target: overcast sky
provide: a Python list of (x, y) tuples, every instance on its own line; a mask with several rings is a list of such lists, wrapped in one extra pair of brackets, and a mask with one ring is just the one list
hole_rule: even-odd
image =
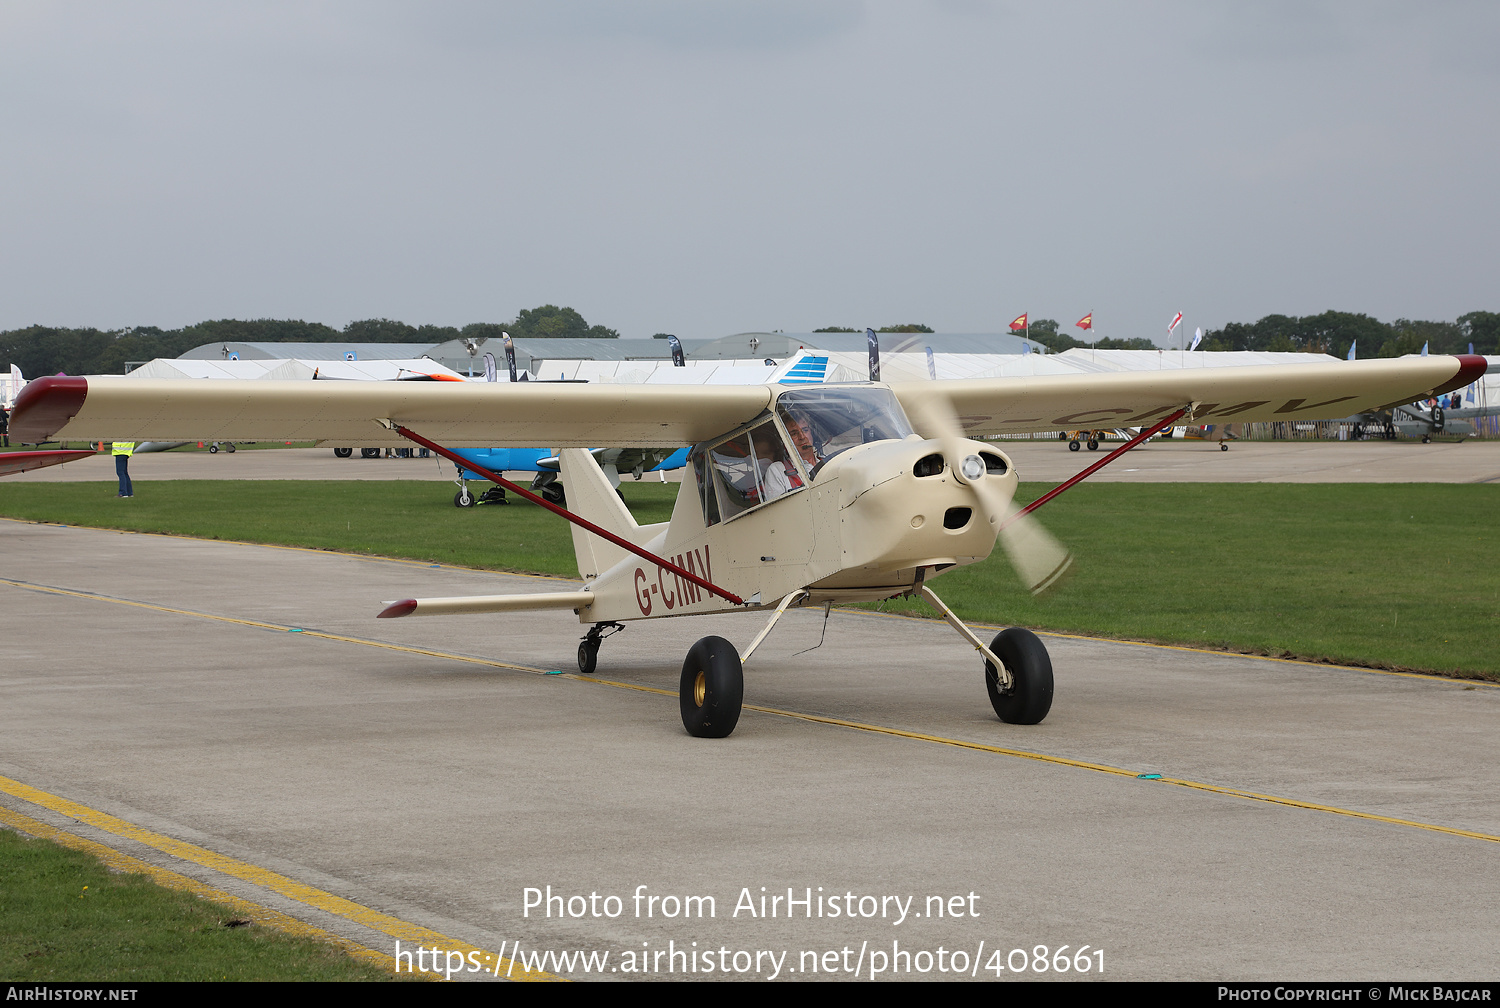
[(299, 318), (337, 326), (371, 316), (448, 325), (511, 319), (520, 308), (563, 303), (629, 337), (922, 322), (944, 332), (999, 331), (1022, 311), (1071, 323), (1093, 310), (1101, 335), (1158, 339), (1179, 308), (1187, 328), (1331, 309), (1444, 320), (1472, 310), (1500, 310), (1496, 156), (1500, 90), (1500, 3), (999, 2), (980, 0), (541, 0), (537, 2), (0, 2), (0, 6), (0, 326), (178, 326), (210, 318)]

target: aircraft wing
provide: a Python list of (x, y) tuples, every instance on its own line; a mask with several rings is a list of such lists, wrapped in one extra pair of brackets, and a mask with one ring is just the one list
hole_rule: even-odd
[(80, 450), (60, 450), (56, 451), (28, 451), (0, 453), (0, 476), (10, 475), (93, 456), (96, 452)]
[(28, 442), (59, 439), (216, 440), (331, 440), (371, 446), (410, 444), (379, 424), (388, 418), (438, 443), (451, 446), (506, 447), (589, 447), (605, 444), (674, 449), (716, 436), (755, 418), (769, 407), (776, 390), (769, 386), (664, 386), (551, 383), (228, 381), (217, 380), (47, 377), (31, 382), (17, 398), (11, 421), (11, 436)]
[(1194, 402), (1193, 422), (1219, 423), (1327, 419), (1412, 401), (1468, 385), (1485, 373), (1485, 358), (1473, 355), (1279, 365), (1235, 367), (899, 383), (891, 386), (910, 416), (922, 416), (924, 402), (940, 396), (949, 400), (968, 436), (1019, 432), (1136, 426), (1150, 423)]
[[(379, 424), (389, 419), (441, 444), (453, 446), (678, 447), (715, 437), (755, 418), (768, 408), (778, 388), (766, 385), (695, 386), (607, 385), (567, 383), (248, 382), (51, 377), (34, 380), (16, 399), (11, 435), (25, 441), (110, 439), (333, 440), (366, 445), (404, 445), (408, 442)], [(891, 387), (912, 416), (921, 416), (928, 401), (947, 399), (969, 435), (1142, 425), (1195, 402), (1195, 423), (1326, 419), (1411, 401), (1467, 385), (1484, 374), (1485, 358), (1471, 355), (1288, 365), (894, 383)]]

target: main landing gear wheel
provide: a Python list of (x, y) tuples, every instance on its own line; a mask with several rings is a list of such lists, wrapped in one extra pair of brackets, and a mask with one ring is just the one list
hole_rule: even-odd
[(220, 449), (218, 443), (212, 443), (208, 449), (210, 453), (218, 453)]
[(462, 508), (470, 508), (475, 506), (476, 502), (476, 498), (470, 494), (465, 489), (456, 493), (453, 500), (454, 506)]
[(1081, 446), (1079, 440), (1069, 440), (1068, 447), (1070, 451), (1075, 452), (1079, 451)]
[(362, 458), (367, 459), (376, 458), (380, 457), (380, 448), (360, 448)]
[(353, 449), (349, 447), (343, 447), (341, 448), (334, 448), (333, 452), (336, 458), (350, 458), (352, 455)]
[(1044, 645), (1031, 631), (1021, 628), (1009, 628), (996, 635), (989, 648), (1003, 663), (1013, 680), (1010, 689), (1002, 689), (997, 671), (989, 661), (985, 661), (985, 682), (993, 708), (1002, 721), (1011, 724), (1036, 724), (1041, 722), (1049, 712), (1053, 696), (1054, 683), (1050, 659)]
[(683, 724), (690, 735), (702, 738), (724, 738), (733, 732), (741, 712), (743, 699), (743, 671), (739, 656), (733, 645), (722, 637), (710, 636), (699, 640), (689, 652), (683, 666), (680, 682), (680, 705)]
[(1100, 441), (1092, 438), (1087, 441), (1087, 446), (1090, 451), (1096, 451), (1099, 447)]

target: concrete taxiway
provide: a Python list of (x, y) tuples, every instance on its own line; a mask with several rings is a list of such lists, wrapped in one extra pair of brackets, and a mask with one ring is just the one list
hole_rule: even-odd
[(1489, 881), (1500, 866), (1500, 765), (1490, 760), (1500, 689), (1480, 684), (1048, 635), (1058, 686), (1052, 714), (1039, 726), (1004, 726), (990, 712), (975, 654), (941, 623), (848, 612), (822, 613), (794, 611), (747, 667), (747, 712), (728, 740), (691, 739), (681, 729), (675, 696), (681, 660), (694, 638), (719, 633), (743, 647), (761, 624), (756, 616), (639, 622), (605, 642), (593, 681), (572, 672), (579, 626), (569, 614), (374, 621), (383, 599), (555, 589), (563, 582), (321, 552), (0, 521), (0, 603), (6, 643), (0, 700), (0, 804), (390, 952), (397, 937), (437, 933), (484, 953), (609, 952), (601, 972), (541, 967), (576, 979), (867, 978), (1036, 978), (1037, 946), (1086, 957), (1092, 977), (1154, 979), (1492, 979), (1500, 915)]

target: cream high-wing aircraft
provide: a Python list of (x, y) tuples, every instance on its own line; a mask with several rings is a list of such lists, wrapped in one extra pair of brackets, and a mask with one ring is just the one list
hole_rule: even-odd
[[(1040, 640), (1022, 628), (1006, 629), (986, 645), (939, 600), (927, 583), (950, 567), (983, 561), (999, 538), (1027, 586), (1038, 591), (1055, 581), (1071, 558), (1032, 518), (1010, 504), (1019, 480), (1008, 458), (994, 443), (968, 439), (979, 434), (1141, 425), (1142, 437), (1172, 422), (1298, 420), (1346, 416), (1463, 387), (1485, 372), (1483, 357), (1466, 356), (1008, 379), (780, 386), (638, 386), (577, 384), (164, 381), (57, 377), (34, 380), (17, 398), (11, 435), (26, 441), (116, 439), (320, 440), (433, 447), (558, 445), (573, 514), (536, 500), (570, 519), (583, 587), (560, 593), (406, 600), (388, 605), (381, 617), (571, 609), (589, 629), (577, 651), (581, 671), (593, 672), (601, 638), (629, 620), (744, 610), (770, 610), (771, 618), (742, 655), (722, 637), (705, 637), (690, 649), (679, 682), (683, 723), (697, 737), (727, 737), (737, 724), (743, 697), (743, 664), (787, 608), (921, 595), (983, 655), (990, 702), (1003, 722), (1033, 725), (1049, 713), (1053, 690), (1051, 662)], [(600, 443), (662, 448), (694, 446), (670, 523), (637, 526), (586, 449)]]

